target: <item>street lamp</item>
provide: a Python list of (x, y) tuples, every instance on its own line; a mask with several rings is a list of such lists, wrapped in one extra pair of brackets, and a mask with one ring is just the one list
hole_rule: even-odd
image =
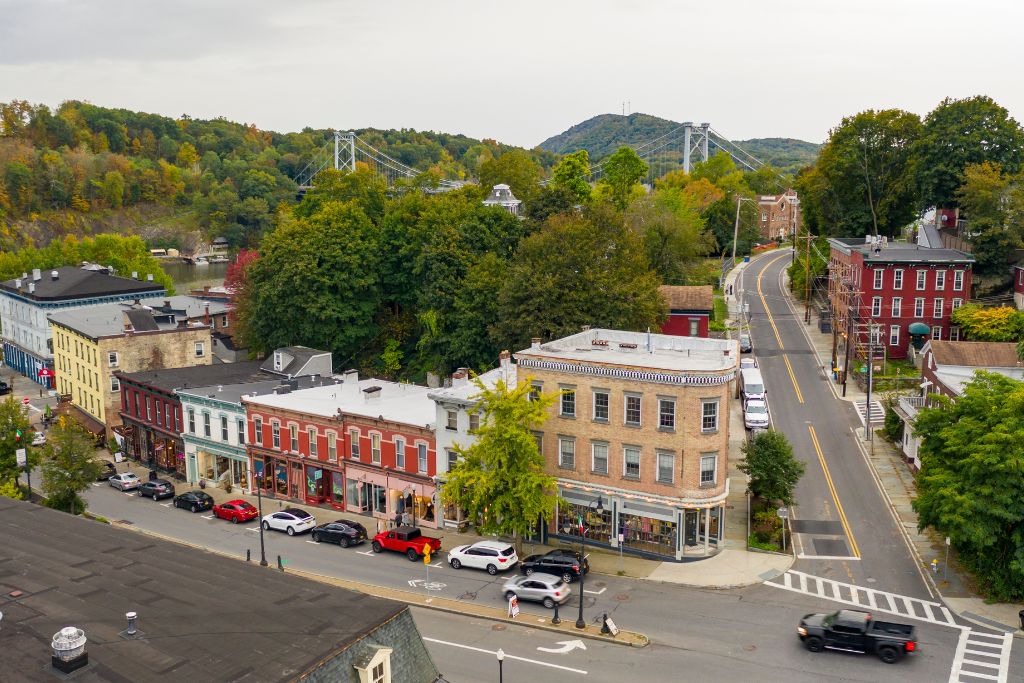
[(738, 230), (740, 214), (740, 208), (743, 201), (747, 201), (753, 203), (757, 203), (752, 199), (739, 196), (737, 198), (737, 205), (734, 229), (734, 237), (732, 247), (732, 262), (729, 267), (734, 267), (735, 265), (737, 241), (738, 241)]
[(266, 557), (265, 550), (264, 535), (261, 491), (264, 478), (264, 473), (257, 474), (253, 471), (253, 480), (256, 485), (258, 504), (260, 548), (261, 554), (260, 566), (267, 567), (268, 563)]
[[(583, 615), (583, 602), (586, 570), (585, 572), (585, 553), (584, 540), (585, 534), (584, 519), (580, 515), (579, 522), (579, 527), (581, 540), (580, 561), (580, 580), (579, 607), (578, 618), (574, 626), (579, 629), (584, 629), (586, 626)], [(603, 502), (600, 494), (597, 501), (588, 505), (588, 509), (592, 508), (599, 512), (603, 510)]]
[(496, 653), (497, 660), (499, 665), (499, 683), (503, 683), (503, 662), (505, 655), (503, 649), (499, 648)]

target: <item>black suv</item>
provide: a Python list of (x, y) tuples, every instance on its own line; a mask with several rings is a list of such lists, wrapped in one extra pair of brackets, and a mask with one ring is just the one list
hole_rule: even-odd
[(154, 501), (163, 498), (173, 497), (175, 493), (174, 487), (172, 483), (163, 479), (156, 479), (143, 482), (139, 488), (139, 497), (151, 497)]
[(12, 388), (7, 382), (0, 380), (0, 395), (4, 395), (8, 394), (12, 392)]
[(520, 565), (522, 573), (529, 575), (535, 572), (549, 574), (561, 577), (563, 581), (569, 583), (579, 580), (581, 573), (589, 573), (589, 563), (585, 557), (581, 558), (580, 553), (576, 551), (563, 549), (555, 549), (543, 555), (537, 554), (529, 556), (522, 561)]

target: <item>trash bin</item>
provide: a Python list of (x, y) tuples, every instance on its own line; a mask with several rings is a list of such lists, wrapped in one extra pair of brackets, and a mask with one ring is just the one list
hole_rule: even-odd
[(157, 473), (156, 471), (151, 469), (149, 472), (149, 478), (148, 476), (149, 481), (155, 481), (158, 477)]
[(744, 260), (743, 258), (744, 263), (749, 263), (750, 261), (750, 256), (744, 256)]

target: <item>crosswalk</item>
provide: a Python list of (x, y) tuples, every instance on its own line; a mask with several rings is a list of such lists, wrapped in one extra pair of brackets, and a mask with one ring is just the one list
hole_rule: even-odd
[(961, 634), (948, 683), (978, 683), (984, 681), (995, 681), (1002, 683), (1007, 682), (1013, 633), (990, 634), (964, 629)]
[(795, 570), (789, 570), (785, 574), (765, 583), (770, 586), (825, 599), (868, 610), (887, 613), (946, 626), (957, 626), (950, 611), (943, 604), (832, 580), (808, 574)]

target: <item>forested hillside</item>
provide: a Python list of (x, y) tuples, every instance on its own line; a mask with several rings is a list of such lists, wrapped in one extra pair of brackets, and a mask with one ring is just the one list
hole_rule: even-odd
[[(27, 244), (45, 245), (58, 237), (106, 232), (134, 232), (142, 235), (151, 245), (192, 249), (198, 243), (223, 234), (233, 246), (253, 245), (276, 220), (278, 205), (293, 203), (297, 190), (292, 178), (332, 136), (332, 131), (306, 129), (298, 133), (282, 134), (223, 119), (199, 120), (184, 115), (178, 119), (73, 101), (65, 102), (55, 110), (21, 101), (0, 104), (0, 249), (16, 249)], [(364, 129), (356, 131), (365, 141), (409, 166), (450, 179), (475, 178), (496, 158), (515, 150), (547, 169), (555, 163), (555, 155), (539, 150), (528, 152), (490, 140), (476, 140), (465, 136), (426, 132)]]
[[(676, 129), (681, 123), (645, 114), (638, 113), (625, 116), (613, 114), (605, 114), (594, 117), (540, 143), (539, 147), (561, 155), (583, 149), (587, 150), (592, 160), (601, 160), (623, 145), (633, 146), (649, 142)], [(814, 161), (819, 145), (798, 140), (779, 138), (764, 138), (736, 142), (745, 150), (760, 160), (770, 164), (782, 173), (793, 174)]]

